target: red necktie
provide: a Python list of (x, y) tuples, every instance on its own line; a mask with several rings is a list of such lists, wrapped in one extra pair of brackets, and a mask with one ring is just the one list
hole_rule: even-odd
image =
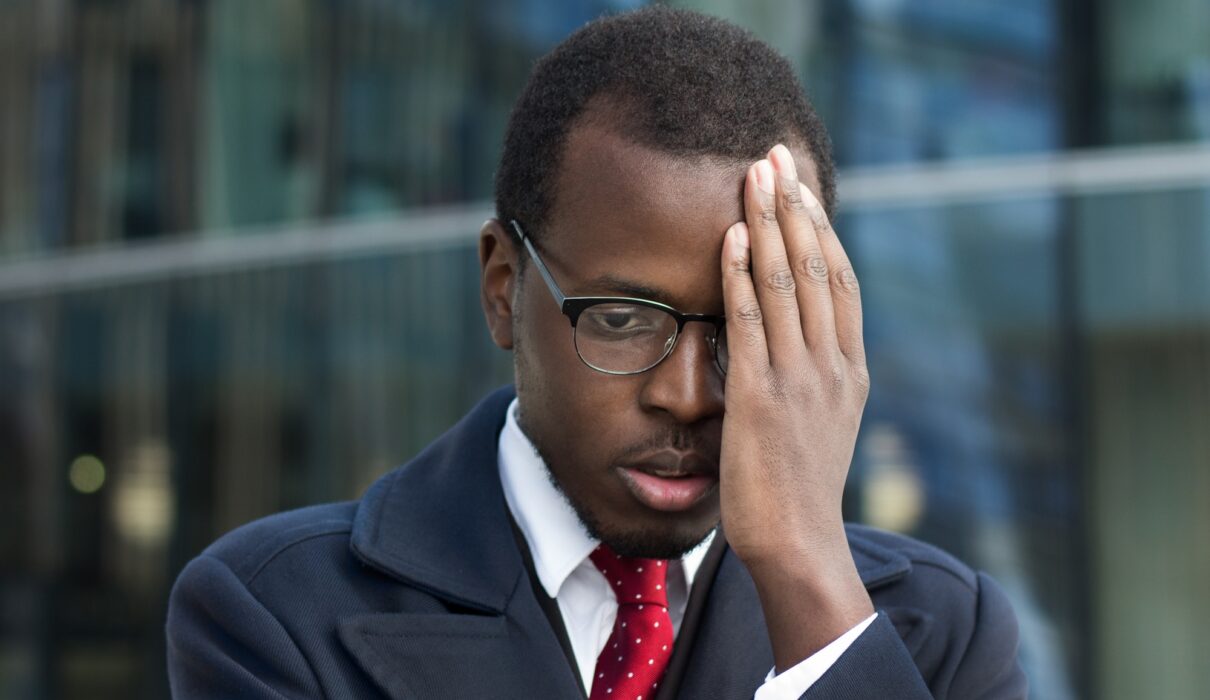
[(619, 606), (612, 633), (597, 661), (589, 700), (652, 700), (672, 652), (673, 632), (667, 605), (666, 583), (667, 565), (665, 560), (620, 557), (602, 543), (589, 557), (613, 587)]

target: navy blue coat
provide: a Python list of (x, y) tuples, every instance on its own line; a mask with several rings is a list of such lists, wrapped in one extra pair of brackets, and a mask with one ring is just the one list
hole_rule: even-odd
[[(173, 588), (167, 622), (168, 670), (175, 698), (584, 698), (584, 693), (540, 587), (534, 586), (510, 519), (497, 470), (497, 438), (513, 391), (504, 389), (494, 393), (411, 462), (379, 479), (360, 501), (317, 506), (272, 516), (240, 528), (219, 539), (186, 567)], [(999, 586), (941, 551), (911, 539), (855, 525), (848, 532), (854, 558), (879, 617), (803, 698), (907, 698), (1002, 699), (1026, 697), (1025, 679), (1017, 660), (1017, 627), (1011, 608)], [(750, 698), (774, 663), (762, 613), (750, 575), (720, 537), (711, 576), (698, 575), (686, 617), (660, 698)]]

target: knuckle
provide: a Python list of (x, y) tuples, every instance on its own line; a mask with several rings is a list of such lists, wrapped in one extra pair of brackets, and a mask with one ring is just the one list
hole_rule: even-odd
[(805, 204), (801, 190), (797, 183), (792, 180), (784, 180), (783, 184), (781, 196), (782, 205), (786, 210), (798, 212), (804, 210)]
[(745, 277), (750, 276), (750, 259), (746, 252), (729, 260), (727, 264), (727, 271), (733, 275), (741, 275)]
[(822, 284), (826, 284), (829, 277), (829, 270), (827, 262), (822, 256), (816, 254), (813, 254), (802, 257), (798, 262), (798, 268), (801, 275), (815, 283)]
[(822, 359), (816, 363), (814, 375), (814, 382), (819, 390), (826, 396), (834, 398), (842, 396), (849, 382), (848, 369), (844, 364), (833, 358)]
[(816, 205), (809, 208), (808, 213), (813, 225), (818, 232), (826, 232), (831, 231), (831, 226), (826, 214), (821, 206)]
[(771, 366), (764, 369), (764, 376), (761, 378), (765, 393), (769, 401), (774, 408), (787, 408), (792, 402), (791, 398), (792, 394), (791, 388), (783, 378)]
[(859, 291), (859, 284), (856, 275), (850, 266), (844, 266), (834, 272), (832, 277), (834, 286), (846, 292), (853, 293)]
[(858, 391), (859, 397), (863, 400), (868, 398), (871, 383), (868, 370), (863, 364), (853, 370), (853, 381)]
[(762, 312), (758, 303), (753, 300), (743, 303), (737, 307), (734, 313), (736, 320), (743, 324), (760, 324), (763, 318)]
[(759, 207), (758, 216), (761, 223), (766, 226), (770, 226), (774, 227), (778, 226), (778, 221), (776, 207), (771, 204)]
[(793, 295), (796, 285), (794, 276), (789, 269), (781, 268), (774, 271), (765, 276), (762, 280), (763, 286), (772, 292), (783, 295)]
[(823, 377), (827, 391), (833, 396), (839, 396), (843, 395), (849, 382), (848, 374), (845, 368), (835, 363), (829, 363)]

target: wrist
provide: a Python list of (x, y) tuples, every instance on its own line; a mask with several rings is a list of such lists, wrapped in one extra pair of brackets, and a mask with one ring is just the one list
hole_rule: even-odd
[(843, 521), (839, 516), (822, 522), (797, 523), (776, 529), (766, 528), (758, 538), (745, 538), (752, 541), (737, 542), (728, 534), (728, 541), (738, 557), (754, 576), (767, 570), (771, 576), (790, 577), (804, 571), (855, 569)]
[(842, 551), (837, 551), (834, 545), (818, 543), (804, 549), (792, 546), (783, 550), (781, 556), (762, 558), (750, 565), (746, 562), (758, 593), (765, 616), (776, 665), (779, 673), (812, 655), (869, 617), (875, 611), (845, 541)]

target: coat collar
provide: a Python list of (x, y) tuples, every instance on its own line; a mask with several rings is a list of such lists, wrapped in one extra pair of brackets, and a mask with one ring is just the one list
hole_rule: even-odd
[(464, 418), (410, 462), (380, 479), (367, 492), (360, 503), (353, 525), (351, 544), (354, 553), (366, 564), (439, 597), (486, 612), (502, 613), (519, 576), (525, 571), (510, 529), (507, 507), (498, 475), (497, 439), (514, 392), (511, 386), (493, 391)]

